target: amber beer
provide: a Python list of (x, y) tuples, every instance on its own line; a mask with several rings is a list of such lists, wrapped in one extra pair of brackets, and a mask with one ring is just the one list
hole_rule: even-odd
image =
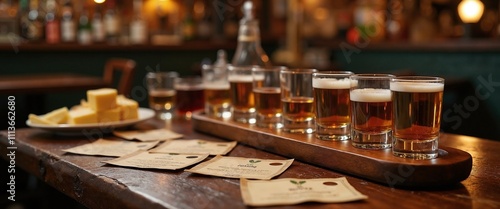
[(281, 114), (282, 111), (281, 94), (280, 88), (268, 87), (262, 87), (253, 90), (255, 95), (255, 103), (256, 111), (260, 114), (262, 114), (269, 117), (273, 117), (278, 114)]
[(350, 100), (350, 78), (338, 79), (313, 78), (313, 88), (315, 105), (316, 137), (320, 139), (333, 140), (346, 140), (350, 138), (350, 117), (351, 113)]
[[(390, 142), (392, 126), (392, 101), (390, 89), (379, 89), (367, 88), (365, 89), (355, 89), (351, 91), (350, 96), (352, 112), (352, 142), (355, 147), (368, 148), (387, 148), (391, 146)], [(384, 136), (382, 137), (374, 137), (376, 136)]]
[(247, 123), (255, 123), (250, 120), (255, 120), (255, 108), (253, 88), (253, 80), (252, 76), (239, 75), (237, 76), (229, 76), (231, 98), (231, 102), (233, 106), (233, 119), (240, 122)]
[(176, 95), (176, 91), (174, 90), (153, 90), (149, 91), (149, 103), (151, 108), (157, 111), (167, 111), (167, 112), (171, 110), (175, 107)]
[(314, 107), (313, 103), (314, 99), (309, 97), (291, 97), (293, 98), (284, 99), (282, 100), (283, 106), (283, 117), (284, 129), (292, 132), (305, 133), (312, 132), (312, 126), (303, 126), (303, 124), (310, 124), (314, 125)]
[(225, 84), (210, 83), (205, 85), (205, 90), (204, 94), (206, 103), (205, 108), (207, 113), (222, 114), (223, 114), (223, 110), (229, 108), (231, 104), (230, 92), (230, 88), (229, 84), (225, 85)]
[(438, 143), (443, 95), (444, 85), (438, 78), (434, 79), (428, 80), (416, 80), (421, 82), (412, 82), (407, 80), (391, 82), (391, 89), (393, 93), (394, 111), (394, 118), (393, 133), (394, 137), (393, 148), (393, 154), (397, 156), (421, 159), (431, 159), (437, 157)]

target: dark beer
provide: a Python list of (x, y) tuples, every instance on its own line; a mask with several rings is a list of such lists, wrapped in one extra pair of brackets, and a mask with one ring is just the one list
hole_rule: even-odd
[(177, 94), (176, 98), (177, 106), (177, 113), (181, 114), (182, 115), (188, 114), (194, 111), (199, 110), (204, 108), (204, 92), (203, 88), (198, 87), (194, 87), (186, 88), (178, 87), (176, 88)]

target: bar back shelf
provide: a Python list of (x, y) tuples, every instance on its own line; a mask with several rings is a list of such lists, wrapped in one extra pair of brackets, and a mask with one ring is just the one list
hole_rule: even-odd
[(472, 169), (472, 156), (464, 151), (449, 147), (440, 147), (438, 158), (430, 160), (416, 160), (397, 157), (392, 155), (391, 149), (377, 150), (370, 150), (354, 148), (349, 141), (326, 141), (315, 138), (314, 134), (293, 134), (271, 129), (257, 127), (253, 125), (238, 123), (228, 119), (221, 119), (207, 116), (201, 111), (192, 116), (193, 128), (197, 131), (232, 140), (263, 150), (308, 163), (376, 182), (391, 187), (416, 188), (447, 187), (455, 185), (468, 178)]

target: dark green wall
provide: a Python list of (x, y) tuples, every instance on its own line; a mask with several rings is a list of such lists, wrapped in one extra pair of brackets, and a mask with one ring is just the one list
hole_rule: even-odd
[(356, 53), (349, 54), (339, 50), (334, 52), (334, 58), (338, 69), (348, 70), (358, 73), (365, 73), (384, 72), (397, 74), (401, 73), (406, 74), (410, 72), (419, 75), (439, 76), (445, 78), (445, 91), (443, 109), (442, 127), (444, 131), (476, 136), (500, 140), (500, 52), (441, 52), (437, 51), (429, 52), (423, 52), (376, 50), (361, 50)]

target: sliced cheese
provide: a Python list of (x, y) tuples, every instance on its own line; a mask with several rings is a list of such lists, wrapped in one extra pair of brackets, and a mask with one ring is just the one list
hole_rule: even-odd
[(58, 124), (52, 121), (50, 121), (34, 114), (29, 114), (29, 117), (30, 123), (34, 124), (45, 125), (56, 125)]
[(69, 111), (68, 123), (71, 124), (87, 124), (96, 123), (98, 122), (98, 118), (96, 112), (93, 110), (89, 108), (85, 108), (84, 107)]
[(67, 107), (64, 107), (57, 109), (50, 112), (40, 117), (42, 117), (42, 118), (55, 123), (58, 124), (66, 123), (67, 121), (69, 112)]
[(112, 109), (117, 107), (116, 101), (117, 99), (117, 90), (115, 89), (107, 88), (103, 88), (101, 89), (91, 90), (87, 91), (87, 100), (89, 107), (98, 112), (100, 111)]
[(123, 120), (127, 120), (138, 119), (138, 104), (135, 100), (129, 99), (122, 95), (119, 95), (117, 98), (117, 103), (120, 109), (120, 119)]
[(97, 119), (99, 123), (103, 123), (114, 122), (120, 121), (120, 114), (121, 108), (117, 107), (117, 108), (97, 112)]

